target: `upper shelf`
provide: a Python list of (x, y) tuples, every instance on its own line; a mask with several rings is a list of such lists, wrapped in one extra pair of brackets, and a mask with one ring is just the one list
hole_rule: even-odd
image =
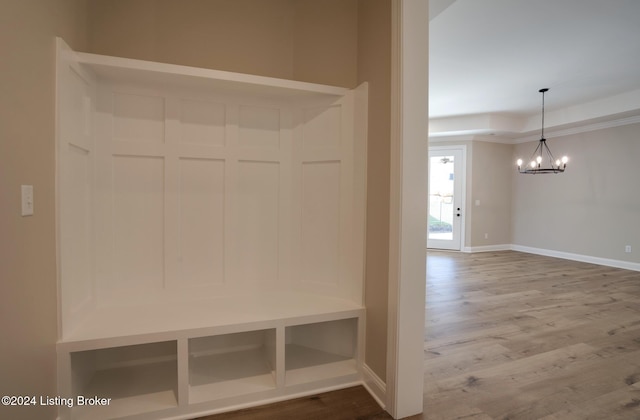
[(148, 61), (77, 52), (77, 62), (91, 69), (98, 77), (108, 80), (120, 82), (147, 83), (159, 83), (163, 85), (170, 85), (203, 89), (212, 89), (239, 93), (242, 92), (279, 98), (313, 96), (330, 96), (339, 97), (344, 95), (350, 90), (346, 88), (283, 79), (239, 73)]

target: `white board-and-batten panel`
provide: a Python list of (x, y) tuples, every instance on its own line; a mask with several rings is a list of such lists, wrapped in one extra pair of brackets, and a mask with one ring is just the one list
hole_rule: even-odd
[(143, 293), (164, 288), (164, 159), (160, 157), (116, 155), (112, 157), (112, 176), (113, 236), (114, 276), (103, 287), (110, 292), (126, 290), (132, 293)]
[(254, 285), (261, 287), (276, 283), (278, 279), (279, 245), (279, 163), (273, 162), (240, 161), (238, 165), (238, 181), (235, 218), (236, 229), (232, 239), (234, 253), (236, 257), (237, 281), (248, 286)]
[[(268, 97), (242, 91), (237, 94), (170, 85), (132, 82), (122, 79), (104, 80), (101, 73), (86, 86), (66, 82), (65, 92), (80, 99), (66, 105), (70, 117), (61, 120), (62, 133), (67, 122), (77, 140), (64, 166), (70, 174), (68, 187), (86, 191), (67, 200), (70, 218), (87, 226), (82, 238), (63, 248), (79, 255), (73, 276), (84, 279), (74, 286), (71, 277), (62, 276), (62, 312), (69, 312), (70, 299), (79, 302), (96, 299), (94, 307), (179, 301), (192, 298), (211, 298), (279, 290), (302, 291), (343, 298), (361, 303), (361, 278), (353, 279), (352, 249), (354, 146), (353, 95), (345, 90), (344, 94)], [(75, 64), (78, 68), (91, 75), (91, 67)], [(93, 99), (87, 100), (86, 88), (92, 91)], [(84, 208), (84, 220), (77, 212)], [(82, 200), (84, 207), (71, 203)], [(64, 227), (62, 237), (71, 233)]]
[(158, 294), (165, 286), (165, 234), (164, 223), (165, 218), (166, 184), (165, 175), (167, 159), (164, 153), (166, 133), (165, 118), (167, 101), (161, 95), (130, 91), (115, 91), (109, 86), (99, 86), (97, 95), (96, 128), (96, 155), (95, 160), (96, 182), (95, 219), (96, 287), (100, 304), (116, 299), (144, 300)]
[(328, 161), (326, 162), (302, 162), (302, 169), (301, 237), (302, 265), (303, 274), (301, 278), (303, 282), (337, 285), (340, 277), (340, 255), (341, 251), (340, 240), (340, 183), (341, 179), (340, 166), (340, 161)]
[(298, 263), (297, 287), (301, 290), (360, 301), (361, 295), (352, 285), (360, 282), (353, 278), (353, 272), (350, 267), (353, 243), (350, 237), (354, 214), (352, 205), (353, 201), (353, 103), (348, 95), (338, 101), (324, 105), (309, 105), (300, 110), (300, 125), (296, 132), (295, 164), (297, 173), (296, 189), (299, 196), (299, 214), (296, 251)]
[(179, 210), (179, 249), (178, 259), (180, 268), (179, 281), (181, 285), (197, 285), (220, 284), (224, 283), (225, 253), (225, 184), (225, 164), (224, 160), (180, 158)]
[(176, 192), (170, 195), (169, 209), (174, 212), (169, 214), (166, 226), (169, 238), (167, 254), (169, 262), (166, 270), (169, 274), (167, 287), (173, 291), (193, 288), (212, 287), (219, 290), (225, 286), (227, 265), (226, 260), (226, 228), (228, 208), (228, 154), (227, 106), (223, 103), (202, 98), (169, 97), (170, 111), (167, 116), (167, 122), (173, 129), (168, 137), (169, 144), (174, 146), (171, 151), (171, 161), (175, 170), (166, 174), (173, 184), (169, 189)]
[[(71, 56), (58, 62), (58, 104), (60, 296), (59, 393), (66, 396), (100, 389), (117, 394), (124, 383), (120, 374), (102, 375), (101, 371), (119, 372), (123, 366), (136, 382), (144, 381), (142, 392), (115, 399), (109, 416), (182, 415), (309, 390), (312, 382), (324, 387), (357, 381), (362, 339), (362, 263), (366, 120), (356, 122), (361, 138), (355, 140), (353, 90), (73, 52), (59, 39), (59, 52), (66, 48)], [(208, 358), (229, 353), (234, 360), (248, 349), (270, 361), (257, 389), (241, 361), (224, 368), (235, 376), (218, 384), (208, 373), (219, 370), (193, 360), (200, 351)], [(170, 396), (161, 407), (152, 402), (158, 382), (156, 373), (144, 374), (149, 360), (164, 359), (168, 373), (162, 392)], [(210, 393), (216, 388), (234, 388), (232, 401)], [(82, 387), (93, 371), (98, 388)], [(61, 408), (61, 419), (83, 414)], [(288, 350), (315, 347), (292, 356)], [(194, 372), (204, 384), (191, 384)]]
[(224, 104), (204, 100), (184, 99), (180, 99), (180, 142), (200, 144), (211, 146), (224, 147), (225, 143), (226, 109)]
[(92, 226), (93, 141), (92, 136), (93, 132), (92, 119), (94, 94), (94, 81), (90, 73), (86, 72), (73, 61), (73, 52), (65, 45), (61, 45), (61, 58), (57, 64), (57, 131), (56, 135), (58, 163), (57, 186), (58, 193), (57, 206), (59, 217), (58, 235), (60, 255), (59, 274), (59, 286), (62, 303), (59, 313), (59, 336), (64, 337), (93, 308), (95, 300), (95, 293), (93, 281)]
[(233, 110), (237, 115), (237, 133), (235, 155), (237, 156), (234, 185), (233, 222), (234, 232), (230, 239), (234, 262), (234, 281), (244, 291), (275, 290), (287, 281), (286, 272), (281, 271), (286, 232), (283, 228), (286, 223), (286, 198), (290, 190), (290, 180), (288, 176), (289, 156), (285, 151), (289, 142), (288, 135), (290, 123), (287, 118), (289, 112), (283, 105), (253, 104), (243, 103)]
[(291, 113), (280, 104), (221, 103), (221, 98), (181, 97), (171, 93), (106, 84), (100, 88), (101, 127), (97, 174), (102, 178), (97, 184), (106, 187), (97, 216), (105, 227), (97, 241), (108, 243), (109, 250), (101, 254), (101, 273), (98, 277), (99, 294), (106, 301), (173, 299), (187, 296), (202, 297), (203, 292), (209, 297), (280, 287), (285, 280), (280, 268), (287, 256), (281, 252), (290, 229), (281, 227), (290, 212), (290, 170), (291, 152), (283, 149), (283, 144), (290, 149)]

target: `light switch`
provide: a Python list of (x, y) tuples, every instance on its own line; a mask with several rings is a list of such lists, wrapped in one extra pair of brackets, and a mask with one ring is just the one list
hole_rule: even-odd
[(33, 185), (21, 185), (21, 210), (22, 208), (21, 216), (29, 216), (34, 214), (34, 202)]

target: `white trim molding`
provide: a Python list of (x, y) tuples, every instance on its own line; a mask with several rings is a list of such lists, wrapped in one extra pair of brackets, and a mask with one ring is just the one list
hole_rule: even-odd
[(631, 262), (619, 260), (597, 257), (587, 255), (564, 252), (560, 251), (537, 248), (518, 245), (511, 245), (511, 250), (528, 253), (582, 262), (623, 269), (635, 271), (640, 271), (640, 263)]
[[(453, 153), (458, 150), (462, 156), (460, 165), (455, 168), (456, 185), (453, 192), (455, 196), (460, 195), (458, 199), (454, 199), (454, 205), (457, 201), (458, 206), (464, 210), (458, 227), (460, 238), (459, 244), (454, 244), (455, 239), (450, 241), (452, 250), (458, 250), (463, 251), (466, 241), (467, 225), (468, 221), (467, 216), (467, 192), (472, 190), (467, 181), (472, 179), (470, 165), (472, 160), (468, 159), (467, 145), (459, 144), (453, 145), (439, 144), (431, 145), (431, 143), (428, 147), (429, 156), (431, 156), (431, 152), (440, 152), (445, 151), (448, 153)], [(427, 236), (427, 243), (429, 243), (428, 234)], [(433, 242), (437, 243), (440, 241), (432, 241)], [(442, 246), (448, 246), (441, 243)], [(459, 248), (454, 246), (459, 245)]]
[(422, 413), (424, 380), (423, 364), (425, 299), (426, 258), (427, 202), (424, 198), (427, 191), (428, 159), (428, 122), (425, 117), (428, 113), (428, 38), (429, 34), (428, 1), (414, 0), (392, 0), (391, 5), (392, 17), (391, 78), (391, 119), (389, 265), (387, 333), (386, 401), (385, 408), (394, 418), (402, 418)]
[[(554, 130), (547, 130), (547, 137), (552, 138), (560, 137), (587, 132), (616, 127), (640, 123), (640, 116), (633, 116), (624, 118), (600, 122), (581, 125), (564, 129)], [(514, 144), (519, 144), (539, 140), (539, 134), (536, 134), (516, 139), (511, 142)]]
[(599, 257), (553, 250), (525, 246), (513, 244), (501, 244), (497, 245), (470, 247), (464, 247), (461, 252), (470, 253), (504, 251), (510, 250), (527, 253), (558, 258), (610, 267), (619, 268), (634, 271), (640, 271), (640, 263)]
[[(541, 134), (536, 130), (525, 129), (521, 130), (495, 126), (491, 126), (487, 124), (459, 130), (447, 129), (449, 131), (435, 131), (429, 134), (429, 140), (433, 142), (441, 142), (480, 141), (507, 144), (520, 144), (539, 140)], [(620, 117), (610, 116), (604, 120), (598, 121), (596, 119), (574, 122), (568, 124), (546, 127), (545, 132), (548, 139), (622, 126), (640, 123), (640, 114)], [(469, 116), (461, 116), (448, 118), (453, 121), (448, 123), (453, 127), (460, 126), (465, 128), (468, 124)]]
[(364, 364), (362, 367), (363, 385), (369, 393), (383, 409), (386, 409), (386, 384), (368, 365)]
[(461, 251), (468, 253), (487, 252), (504, 251), (512, 249), (512, 245), (508, 244), (499, 244), (497, 245), (478, 246), (472, 247), (464, 247)]

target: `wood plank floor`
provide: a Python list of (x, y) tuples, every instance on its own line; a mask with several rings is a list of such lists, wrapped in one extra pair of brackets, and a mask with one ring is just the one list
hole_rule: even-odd
[[(427, 260), (424, 413), (410, 419), (447, 420), (457, 419), (588, 420), (640, 419), (640, 273), (607, 267), (510, 251), (471, 254), (429, 251)], [(244, 419), (389, 419), (361, 387), (350, 389), (258, 408), (205, 418), (209, 420)], [(349, 409), (350, 405), (369, 407), (360, 411)]]
[(391, 416), (381, 408), (364, 387), (358, 386), (341, 390), (328, 392), (312, 396), (295, 399), (247, 409), (200, 418), (199, 420), (355, 420), (392, 420)]
[(580, 419), (640, 419), (640, 273), (578, 262), (509, 251), (473, 254), (438, 252), (428, 252), (425, 352), (425, 419)]

